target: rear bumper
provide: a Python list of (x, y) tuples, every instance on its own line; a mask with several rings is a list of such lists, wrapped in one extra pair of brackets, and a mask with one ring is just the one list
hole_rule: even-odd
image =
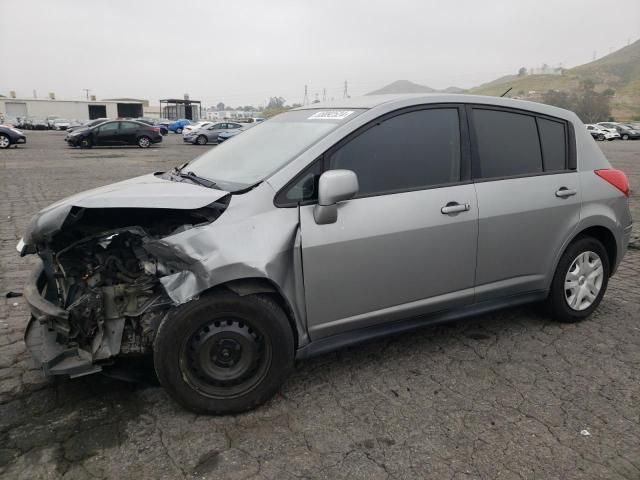
[(92, 363), (91, 354), (76, 347), (67, 347), (57, 340), (62, 336), (66, 336), (69, 331), (68, 323), (69, 317), (68, 312), (45, 298), (43, 294), (46, 282), (42, 261), (38, 258), (38, 263), (32, 272), (24, 289), (24, 297), (31, 311), (31, 316), (24, 335), (24, 341), (32, 357), (38, 366), (42, 368), (45, 375), (69, 375), (73, 377), (80, 376), (100, 371), (101, 367)]

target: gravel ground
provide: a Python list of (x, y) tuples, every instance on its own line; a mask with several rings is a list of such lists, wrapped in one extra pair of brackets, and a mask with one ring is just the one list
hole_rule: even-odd
[[(50, 203), (78, 191), (182, 163), (208, 148), (181, 144), (180, 136), (170, 135), (159, 147), (146, 150), (131, 148), (76, 150), (66, 148), (60, 132), (29, 132), (27, 146), (0, 152), (0, 379), (0, 477), (29, 479), (148, 478), (274, 479), (315, 478), (373, 479), (428, 478), (438, 479), (513, 478), (568, 479), (639, 479), (640, 467), (640, 250), (630, 249), (597, 312), (588, 321), (577, 325), (552, 324), (537, 307), (516, 308), (361, 346), (300, 363), (279, 394), (265, 406), (244, 415), (220, 417), (197, 416), (178, 408), (155, 382), (147, 364), (139, 366), (143, 381), (133, 385), (97, 375), (74, 380), (47, 380), (31, 364), (21, 336), (29, 314), (22, 298), (6, 298), (7, 291), (20, 291), (30, 268), (30, 259), (17, 257), (14, 248), (31, 214)], [(599, 144), (614, 165), (628, 172), (635, 192), (640, 191), (640, 141)], [(631, 206), (636, 219), (640, 213), (640, 201), (634, 195)]]

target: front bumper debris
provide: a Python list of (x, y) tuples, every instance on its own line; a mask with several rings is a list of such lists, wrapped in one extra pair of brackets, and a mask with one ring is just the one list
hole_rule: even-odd
[(60, 333), (68, 329), (68, 312), (46, 299), (42, 294), (46, 281), (42, 261), (38, 258), (38, 262), (24, 288), (24, 297), (31, 311), (31, 318), (26, 329), (24, 339), (26, 345), (36, 363), (41, 367), (46, 375), (58, 375), (65, 374), (76, 377), (97, 372), (102, 369), (100, 365), (93, 364), (91, 353), (79, 348), (69, 348), (57, 342), (57, 338)]

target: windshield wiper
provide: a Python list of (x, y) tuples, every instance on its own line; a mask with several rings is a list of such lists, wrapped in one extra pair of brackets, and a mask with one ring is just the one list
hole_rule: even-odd
[(171, 173), (171, 175), (190, 180), (195, 183), (205, 187), (210, 188), (214, 187), (218, 184), (212, 181), (196, 175), (193, 171), (183, 172), (181, 170), (184, 166), (180, 168), (175, 168)]

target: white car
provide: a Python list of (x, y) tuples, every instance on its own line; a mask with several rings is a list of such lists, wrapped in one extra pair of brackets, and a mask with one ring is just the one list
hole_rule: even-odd
[(182, 130), (183, 137), (187, 135), (192, 132), (204, 127), (206, 127), (213, 124), (213, 122), (207, 121), (201, 121), (185, 126), (184, 125), (183, 132)]
[(66, 130), (71, 124), (69, 120), (63, 119), (55, 119), (53, 122), (53, 128), (56, 130)]
[(605, 128), (598, 124), (586, 124), (585, 126), (595, 139), (600, 140), (609, 140), (609, 141), (620, 138), (620, 134), (614, 129)]

